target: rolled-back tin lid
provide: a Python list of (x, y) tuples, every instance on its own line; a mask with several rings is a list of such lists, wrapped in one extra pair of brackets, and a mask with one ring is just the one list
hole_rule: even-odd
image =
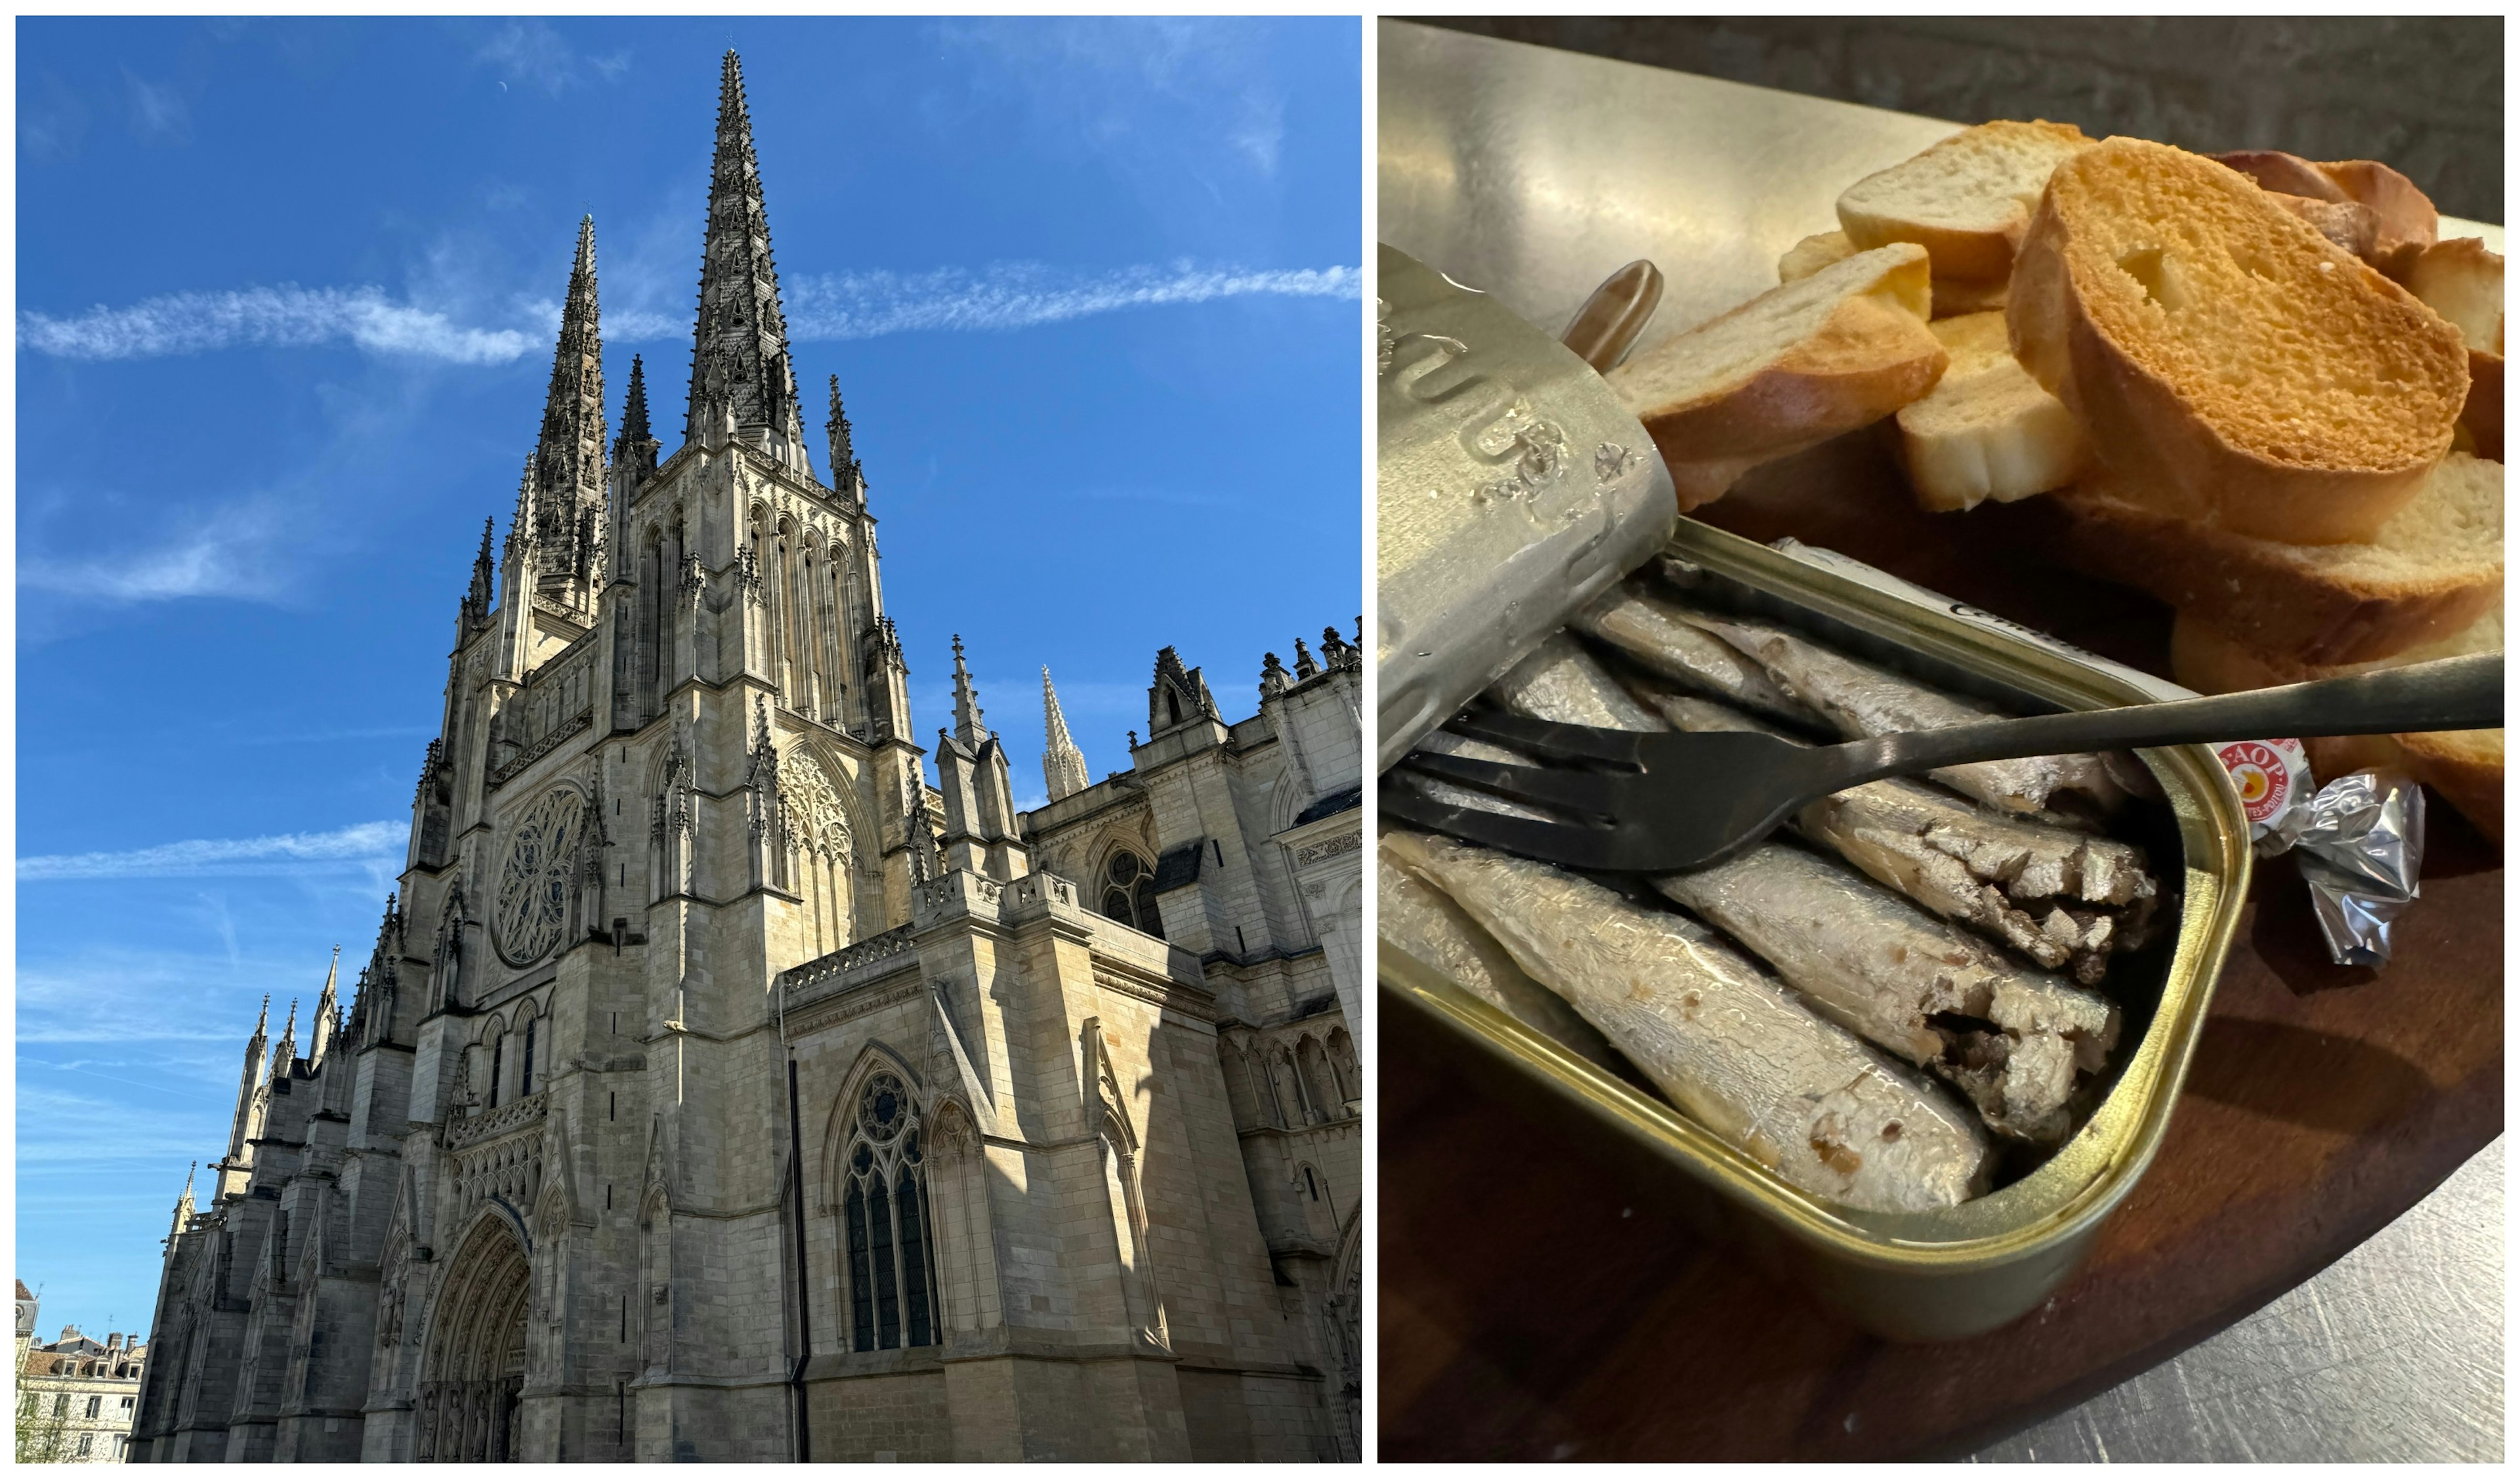
[(1379, 249), (1377, 556), (1375, 608), (1379, 772), (1606, 587), (1649, 559), (1669, 537), (1678, 515), (1673, 485), (1643, 427), (1594, 370), (1544, 331), (1387, 245)]

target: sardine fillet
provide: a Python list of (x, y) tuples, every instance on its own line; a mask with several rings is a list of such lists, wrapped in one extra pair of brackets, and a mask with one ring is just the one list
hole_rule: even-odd
[(1954, 1205), (1983, 1191), (1992, 1171), (1992, 1145), (1967, 1111), (1820, 1015), (1708, 930), (1681, 916), (1638, 905), (1599, 885), (1541, 864), (1440, 837), (1396, 832), (1384, 843), (1409, 867), (1426, 875), (1501, 943), (1526, 972), (1566, 999), (1686, 1113), (1790, 1183), (1817, 1196), (1874, 1211), (1914, 1211)]
[[(1871, 1042), (1947, 1077), (1968, 1094), (1992, 1129), (2018, 1139), (2051, 1144), (2069, 1135), (2076, 1067), (2097, 1072), (2117, 1038), (2115, 1007), (2063, 981), (2023, 969), (1965, 932), (1927, 915), (1868, 880), (1792, 847), (1771, 842), (1716, 868), (1652, 880), (1655, 888), (1732, 934), (1826, 1012)], [(1490, 692), (1510, 709), (1536, 719), (1651, 731), (1668, 728), (1575, 640), (1559, 633)], [(1965, 1025), (1928, 1020), (1938, 1016), (1994, 1019), (2004, 1040), (1963, 1056), (1954, 1047)]]
[[(2101, 981), (2111, 954), (2138, 949), (2148, 940), (2158, 888), (2140, 848), (2113, 839), (1988, 810), (1918, 781), (1896, 779), (1864, 784), (1810, 803), (1790, 821), (1795, 832), (1833, 850), (1870, 876), (1939, 915), (1986, 931), (2047, 968), (2068, 970), (2086, 987)], [(1694, 732), (1745, 730), (1797, 739), (1724, 703), (1682, 695), (1641, 694), (1675, 728)]]
[[(2058, 1143), (2073, 1129), (2068, 1106), (2079, 1073), (2103, 1069), (2120, 1028), (2115, 1005), (2062, 979), (2016, 964), (1996, 949), (1830, 862), (1788, 844), (1771, 842), (1716, 867), (1652, 879), (1654, 888), (1738, 940), (1824, 1011), (1872, 1042), (1949, 1078), (1969, 1095), (1993, 1130), (2036, 1143)], [(1979, 1065), (1969, 1037), (1987, 1023), (2005, 1037), (2002, 1063)]]
[(1630, 655), (1650, 670), (1692, 688), (1718, 695), (1759, 713), (1805, 722), (1819, 722), (1820, 716), (1773, 683), (1763, 669), (1724, 641), (1690, 623), (1680, 608), (1641, 579), (1633, 579), (1612, 588), (1576, 618), (1574, 627)]
[(1381, 940), (1444, 973), (1450, 980), (1537, 1032), (1584, 1057), (1616, 1071), (1618, 1058), (1598, 1032), (1560, 997), (1534, 980), (1515, 964), (1511, 956), (1433, 883), (1398, 860), (1389, 841), (1399, 829), (1386, 829), (1377, 851), (1377, 932)]
[[(1702, 610), (1648, 592), (1641, 577), (1619, 589), (1635, 593), (1670, 622), (1720, 640), (1755, 667), (1771, 686), (1849, 738), (1948, 728), (2002, 717), (1989, 707), (1948, 695), (1841, 653), (1776, 624)], [(1975, 763), (1945, 768), (1932, 774), (1961, 792), (2012, 812), (2040, 812), (2059, 792), (2074, 792), (2106, 810), (2119, 806), (2128, 794), (2098, 755), (2086, 753)], [(1737, 697), (1703, 680), (1703, 660), (1675, 661), (1668, 649), (1655, 648), (1640, 629), (1601, 627), (1598, 634), (1648, 666), (1723, 696)]]

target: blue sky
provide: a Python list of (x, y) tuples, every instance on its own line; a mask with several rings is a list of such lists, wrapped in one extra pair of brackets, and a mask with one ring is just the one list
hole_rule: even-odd
[(963, 635), (991, 723), (1009, 738), (1019, 797), (1041, 796), (1039, 668), (1048, 664), (1093, 773), (1121, 767), (1159, 645), (1203, 667), (1230, 718), (1253, 712), (1261, 658), (1360, 610), (1360, 24), (1355, 22), (438, 21), (390, 22), (18, 21), (18, 1276), (44, 1288), (44, 1330), (145, 1326), (170, 1210), (188, 1162), (222, 1152), (244, 1046), (259, 997), (314, 999), (333, 944), (363, 962), (400, 856), (417, 767), (439, 707), (453, 619), (485, 515), (505, 520), (536, 430), (577, 218), (595, 214), (611, 416), (639, 352), (669, 453), (680, 430), (721, 52), (741, 51), (800, 383), (842, 380), (922, 729), (948, 722), (949, 638)]

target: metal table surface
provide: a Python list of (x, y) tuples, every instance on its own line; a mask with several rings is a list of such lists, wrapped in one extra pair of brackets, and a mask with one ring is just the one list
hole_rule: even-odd
[[(1708, 319), (1776, 285), (1776, 259), (1804, 235), (1833, 229), (1837, 192), (1958, 129), (1957, 124), (1388, 21), (1380, 22), (1378, 237), (1553, 330), (1612, 268), (1643, 256), (1667, 275), (1664, 303), (1640, 348)], [(2498, 1460), (2502, 1455), (2502, 1166), (2498, 1140), (2401, 1219), (2320, 1274), (2207, 1341), (2066, 1412), (1984, 1451), (1982, 1459)], [(2478, 235), (2499, 252), (2501, 228), (2445, 218), (2442, 236)]]

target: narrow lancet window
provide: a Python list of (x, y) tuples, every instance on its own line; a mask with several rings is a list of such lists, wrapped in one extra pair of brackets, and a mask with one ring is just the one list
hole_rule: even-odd
[(857, 1098), (842, 1204), (846, 1281), (853, 1350), (864, 1351), (935, 1345), (941, 1338), (934, 1228), (930, 1218), (919, 1112), (897, 1074), (879, 1071), (868, 1080)]

